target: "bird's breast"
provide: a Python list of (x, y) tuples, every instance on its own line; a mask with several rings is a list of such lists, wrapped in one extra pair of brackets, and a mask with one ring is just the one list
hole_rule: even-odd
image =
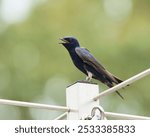
[(86, 70), (84, 68), (84, 63), (76, 53), (74, 52), (75, 53), (70, 53), (70, 55), (75, 66), (84, 73), (86, 74)]

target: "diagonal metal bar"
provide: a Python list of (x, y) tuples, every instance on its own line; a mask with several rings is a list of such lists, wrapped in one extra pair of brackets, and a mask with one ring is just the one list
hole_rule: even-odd
[(102, 92), (100, 94), (93, 98), (94, 102), (95, 101), (100, 98), (100, 97), (105, 96), (118, 90), (119, 89), (120, 89), (128, 85), (129, 85), (134, 82), (141, 79), (146, 76), (150, 75), (150, 69), (148, 69), (144, 71), (128, 79), (117, 85)]
[(66, 112), (62, 114), (56, 118), (54, 119), (57, 120), (63, 120), (67, 117), (67, 113), (69, 112)]

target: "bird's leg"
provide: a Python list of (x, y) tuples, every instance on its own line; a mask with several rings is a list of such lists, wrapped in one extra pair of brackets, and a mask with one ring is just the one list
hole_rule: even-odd
[(86, 77), (86, 81), (91, 82), (92, 78), (92, 73), (88, 71), (87, 72), (88, 76)]

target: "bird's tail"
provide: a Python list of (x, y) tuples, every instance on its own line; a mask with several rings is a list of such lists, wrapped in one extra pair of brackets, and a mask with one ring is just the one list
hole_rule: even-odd
[(124, 97), (117, 91), (116, 92), (124, 101)]
[[(123, 82), (122, 80), (115, 76), (113, 76), (117, 82), (114, 83), (118, 84), (120, 83)], [(123, 100), (124, 98), (117, 90), (116, 92)]]
[(117, 84), (122, 83), (120, 82), (124, 82), (122, 80), (115, 76), (112, 77), (118, 82), (114, 82)]
[[(118, 84), (122, 82), (124, 82), (118, 78), (114, 76), (112, 77), (116, 80), (112, 82), (116, 83), (114, 84)], [(107, 83), (107, 86), (110, 87), (110, 88), (114, 86), (113, 83)], [(117, 90), (116, 92), (123, 100), (124, 98)]]
[[(120, 82), (124, 82), (118, 78), (119, 77), (113, 76), (117, 82), (118, 83), (114, 82), (117, 84), (122, 83)], [(131, 86), (129, 84), (126, 86)], [(124, 90), (124, 87), (123, 88)]]

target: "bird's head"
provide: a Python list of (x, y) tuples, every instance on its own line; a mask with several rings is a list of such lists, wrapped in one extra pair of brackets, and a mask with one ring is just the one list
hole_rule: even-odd
[(75, 37), (67, 36), (69, 37), (60, 38), (61, 42), (59, 44), (65, 45), (63, 46), (67, 48), (67, 49), (71, 49), (77, 47), (79, 47), (79, 43)]

